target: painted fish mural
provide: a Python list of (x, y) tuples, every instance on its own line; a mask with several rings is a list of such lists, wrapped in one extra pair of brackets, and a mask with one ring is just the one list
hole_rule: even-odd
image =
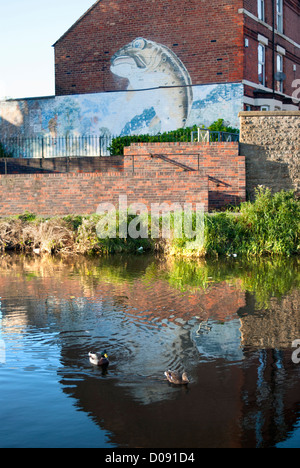
[(166, 131), (184, 127), (188, 118), (193, 102), (193, 94), (191, 77), (185, 66), (172, 50), (165, 46), (143, 38), (138, 38), (126, 45), (117, 52), (111, 59), (111, 72), (116, 76), (128, 79), (129, 82), (128, 91), (133, 91), (151, 89), (153, 96), (152, 105), (155, 111), (155, 116), (150, 124), (150, 127), (155, 127), (160, 131)]

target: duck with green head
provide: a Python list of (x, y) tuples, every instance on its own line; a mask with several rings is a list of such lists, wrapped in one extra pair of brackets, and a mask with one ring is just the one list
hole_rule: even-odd
[(101, 354), (95, 353), (89, 353), (89, 357), (90, 363), (96, 366), (105, 367), (107, 367), (109, 363), (108, 355), (106, 350), (104, 350)]

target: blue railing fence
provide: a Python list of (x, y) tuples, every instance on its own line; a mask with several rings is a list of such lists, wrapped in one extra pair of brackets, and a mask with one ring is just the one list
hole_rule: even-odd
[(91, 135), (93, 136), (81, 136), (51, 137), (47, 136), (41, 137), (24, 137), (0, 138), (0, 157), (31, 158), (76, 157), (82, 157), (91, 156), (99, 157), (109, 155), (108, 147), (111, 143), (111, 137), (97, 136)]
[[(67, 157), (98, 157), (109, 156), (116, 153), (112, 153), (110, 149), (114, 138), (119, 138), (111, 135), (101, 136), (90, 135), (90, 136), (66, 136), (53, 137), (49, 136), (33, 137), (29, 137), (23, 136), (7, 138), (0, 138), (0, 157), (29, 158), (44, 158)], [(162, 142), (172, 141), (201, 142), (209, 143), (214, 142), (226, 142), (239, 141), (239, 134), (235, 133), (221, 132), (212, 131), (205, 129), (198, 129), (198, 131), (193, 131), (190, 135), (186, 135), (184, 140), (182, 136), (178, 140), (175, 135), (170, 135), (170, 139), (164, 135), (155, 135), (155, 141)], [(151, 141), (151, 139), (143, 140), (143, 136), (126, 136), (126, 145), (130, 145), (131, 141)]]

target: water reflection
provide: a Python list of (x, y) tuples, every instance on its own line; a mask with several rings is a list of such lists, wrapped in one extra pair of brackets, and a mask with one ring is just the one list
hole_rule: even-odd
[[(108, 445), (136, 447), (269, 447), (286, 439), (299, 419), (299, 383), (300, 367), (291, 362), (292, 340), (300, 338), (299, 276), (299, 260), (259, 260), (250, 262), (235, 260), (203, 262), (161, 261), (152, 257), (116, 257), (95, 260), (78, 257), (70, 259), (3, 256), (0, 261), (0, 282), (2, 301), (1, 338), (6, 342), (7, 360), (0, 370), (17, 369), (44, 375), (45, 385), (53, 370), (64, 395), (72, 399), (76, 409), (87, 414), (94, 423), (108, 434)], [(191, 383), (187, 388), (175, 388), (166, 383), (163, 373), (169, 368), (188, 373)], [(111, 363), (107, 373), (91, 366), (88, 359), (88, 351), (107, 349)]]

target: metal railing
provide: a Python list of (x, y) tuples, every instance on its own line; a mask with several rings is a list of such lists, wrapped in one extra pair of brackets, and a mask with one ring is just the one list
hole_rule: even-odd
[(193, 131), (184, 135), (173, 133), (169, 135), (165, 134), (152, 136), (147, 135), (116, 137), (111, 135), (103, 136), (65, 136), (54, 137), (48, 136), (27, 138), (23, 136), (0, 139), (0, 158), (6, 157), (23, 158), (44, 158), (67, 157), (98, 157), (114, 155), (122, 155), (124, 146), (128, 146), (134, 142), (170, 142), (185, 141), (210, 143), (213, 142), (239, 142), (239, 133), (234, 133), (213, 131), (199, 128), (197, 131)]
[(191, 134), (191, 142), (201, 142), (205, 143), (218, 142), (239, 142), (239, 133), (234, 133), (219, 131), (214, 131), (207, 129), (198, 128), (198, 130), (196, 131), (192, 131)]
[(1, 139), (0, 150), (0, 157), (29, 158), (42, 158), (65, 157), (94, 157), (109, 156), (110, 154), (108, 149), (112, 141), (112, 137), (100, 136), (93, 136), (83, 136), (51, 137), (34, 137), (30, 138), (22, 137), (14, 137)]

